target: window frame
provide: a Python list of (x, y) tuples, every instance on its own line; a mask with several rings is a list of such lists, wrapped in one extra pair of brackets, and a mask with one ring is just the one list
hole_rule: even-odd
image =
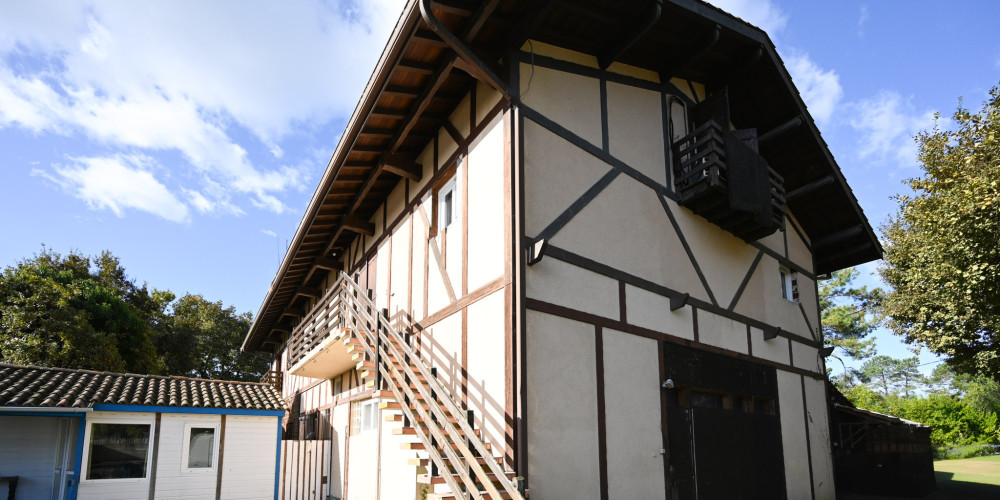
[[(457, 182), (459, 169), (463, 166), (465, 156), (459, 155), (455, 161), (435, 184), (430, 193), (431, 209), (431, 215), (429, 236), (434, 237), (447, 234), (445, 230), (459, 220), (461, 207), (459, 203), (461, 194)], [(451, 211), (452, 217), (447, 226), (442, 223), (444, 216), (442, 209), (447, 193), (451, 193)]]
[[(184, 428), (181, 459), (180, 465), (182, 473), (208, 473), (217, 471), (220, 439), (220, 423), (212, 423), (186, 422)], [(191, 430), (196, 429), (213, 429), (213, 439), (211, 461), (211, 467), (192, 467), (188, 466), (191, 440)]]
[(797, 304), (800, 302), (797, 284), (797, 273), (784, 266), (779, 266), (779, 273), (781, 284), (781, 296), (783, 300)]
[[(360, 409), (360, 415), (359, 434), (365, 434), (379, 431), (379, 426), (378, 416), (380, 412), (378, 407), (379, 399), (372, 399), (361, 402)], [(366, 409), (370, 410), (371, 422), (367, 422), (365, 417)]]
[[(84, 444), (85, 448), (81, 462), (81, 477), (79, 481), (94, 484), (127, 483), (149, 482), (153, 458), (153, 442), (156, 430), (155, 417), (151, 416), (117, 416), (101, 416), (87, 419), (84, 438)], [(93, 442), (93, 424), (130, 425), (147, 425), (149, 429), (148, 440), (144, 470), (144, 476), (140, 478), (90, 478), (90, 468), (92, 460)]]

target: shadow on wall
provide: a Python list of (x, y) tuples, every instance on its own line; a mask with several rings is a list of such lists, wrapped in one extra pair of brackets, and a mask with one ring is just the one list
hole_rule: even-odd
[[(467, 400), (467, 407), (474, 410), (475, 426), (483, 432), (484, 442), (490, 443), (496, 453), (503, 454), (506, 442), (513, 440), (512, 436), (495, 435), (494, 430), (512, 428), (514, 422), (499, 422), (493, 415), (505, 415), (505, 406), (488, 395), (487, 388), (483, 383), (470, 377), (461, 366), (461, 360), (449, 354), (443, 345), (434, 338), (433, 326), (427, 329), (411, 328), (412, 319), (404, 310), (399, 310), (390, 319), (390, 324), (407, 339), (411, 347), (424, 362), (437, 369), (438, 380), (449, 391), (453, 401), (461, 406), (462, 380), (467, 379), (466, 385), (469, 395), (478, 394), (476, 398)], [(501, 394), (505, 389), (499, 388)]]

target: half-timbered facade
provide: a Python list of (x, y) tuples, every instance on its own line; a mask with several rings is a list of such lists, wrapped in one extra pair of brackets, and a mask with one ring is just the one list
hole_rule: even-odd
[(330, 459), (320, 478), (285, 498), (329, 495), (339, 498), (540, 498), (834, 498), (817, 285), (823, 274), (880, 257), (878, 242), (765, 33), (713, 7), (693, 0), (420, 2), (409, 1), (310, 203), (243, 347), (272, 355), (272, 377), (292, 409), (285, 423), (286, 440), (329, 440)]

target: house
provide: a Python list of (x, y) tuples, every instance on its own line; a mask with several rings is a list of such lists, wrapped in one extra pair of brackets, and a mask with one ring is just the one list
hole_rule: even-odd
[(0, 495), (5, 490), (12, 499), (129, 499), (211, 498), (248, 499), (269, 499), (277, 497), (277, 467), (280, 423), (286, 409), (277, 392), (267, 384), (24, 366), (0, 364), (0, 474), (6, 481), (0, 482)]
[(320, 440), (329, 452), (328, 466), (297, 491), (283, 490), (283, 498), (534, 498), (833, 498), (835, 493), (816, 282), (829, 272), (881, 257), (880, 245), (769, 39), (763, 31), (697, 0), (550, 1), (498, 0), (479, 2), (415, 0), (408, 2), (317, 187), (242, 348), (272, 356), (272, 375), (292, 409), (283, 429), (286, 441)]
[(924, 497), (936, 489), (936, 480), (934, 472), (934, 455), (929, 426), (916, 422), (856, 407), (834, 387), (830, 386), (828, 390), (830, 397), (830, 431), (834, 455), (835, 475), (838, 493), (860, 495), (886, 495), (916, 497)]

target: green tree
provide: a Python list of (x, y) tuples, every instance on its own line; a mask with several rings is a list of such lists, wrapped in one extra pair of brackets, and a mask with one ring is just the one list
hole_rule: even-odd
[(133, 310), (127, 301), (96, 274), (90, 273), (91, 259), (74, 252), (64, 256), (44, 249), (41, 253), (4, 270), (0, 277), (0, 360), (9, 363), (145, 373), (160, 373), (164, 367), (149, 337), (149, 327)]
[(926, 346), (933, 352), (947, 356), (950, 363), (957, 371), (982, 374), (1000, 381), (1000, 87), (994, 87), (981, 111), (974, 113), (960, 106), (953, 117), (957, 130), (944, 132), (938, 126), (917, 136), (922, 176), (905, 181), (914, 193), (895, 197), (901, 206), (882, 228), (885, 239), (885, 261), (879, 272), (893, 291), (888, 294), (883, 307), (889, 326), (907, 342)]
[(903, 359), (898, 359), (883, 355), (876, 355), (865, 361), (858, 373), (859, 378), (875, 390), (881, 392), (883, 396), (889, 396), (902, 394), (907, 398), (916, 388), (916, 383), (921, 380), (921, 375), (918, 369), (919, 363), (918, 358), (914, 357)]
[(170, 372), (204, 378), (234, 380), (257, 381), (269, 365), (267, 361), (240, 350), (243, 337), (253, 321), (250, 313), (237, 313), (232, 306), (224, 307), (221, 301), (211, 302), (199, 295), (186, 294), (173, 304), (168, 326), (157, 335), (157, 345), (164, 355)]
[(870, 289), (866, 286), (855, 286), (854, 282), (860, 273), (854, 268), (833, 272), (830, 278), (819, 283), (819, 300), (821, 311), (821, 323), (825, 345), (839, 348), (832, 357), (839, 360), (844, 370), (840, 382), (848, 385), (853, 377), (844, 364), (841, 354), (853, 359), (866, 359), (874, 354), (874, 338), (867, 338), (881, 324), (876, 312), (884, 294), (880, 288)]
[(41, 253), (5, 269), (0, 276), (0, 362), (109, 371), (179, 375), (228, 380), (259, 380), (268, 362), (239, 351), (241, 341), (251, 322), (251, 313), (237, 313), (233, 307), (224, 307), (221, 301), (211, 302), (198, 295), (187, 294), (179, 299), (169, 291), (152, 289), (129, 278), (119, 259), (107, 251), (91, 258), (73, 251), (64, 256), (44, 248)]

